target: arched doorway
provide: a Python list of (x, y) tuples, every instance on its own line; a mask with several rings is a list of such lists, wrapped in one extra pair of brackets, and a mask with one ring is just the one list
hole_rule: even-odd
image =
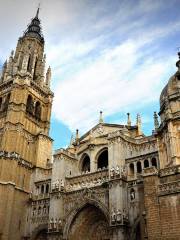
[(99, 208), (95, 206), (90, 204), (86, 204), (75, 216), (72, 221), (68, 232), (68, 240), (96, 240), (110, 240), (109, 235), (108, 222), (104, 214)]

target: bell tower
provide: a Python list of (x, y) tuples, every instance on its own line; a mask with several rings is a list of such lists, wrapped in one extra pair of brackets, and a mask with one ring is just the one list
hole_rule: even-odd
[[(25, 205), (30, 192), (30, 181), (32, 173), (36, 167), (46, 169), (48, 161), (52, 158), (52, 140), (49, 136), (51, 110), (53, 95), (50, 89), (51, 71), (50, 66), (45, 74), (46, 55), (44, 53), (44, 38), (42, 34), (41, 25), (39, 18), (39, 8), (36, 15), (31, 21), (22, 37), (19, 38), (15, 52), (12, 51), (8, 60), (4, 63), (0, 80), (0, 239), (21, 239), (23, 232), (23, 225), (25, 221)], [(13, 223), (13, 229), (11, 227)]]

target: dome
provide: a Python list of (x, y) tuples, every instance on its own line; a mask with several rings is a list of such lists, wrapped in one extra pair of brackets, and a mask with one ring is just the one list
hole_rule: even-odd
[[(176, 64), (177, 68), (178, 66), (178, 71), (171, 77), (170, 78), (167, 84), (163, 89), (160, 96), (160, 106), (161, 108), (167, 104), (165, 103), (175, 98), (177, 98), (178, 95), (179, 97), (180, 89), (180, 59)], [(178, 54), (180, 58), (180, 53), (178, 53)]]

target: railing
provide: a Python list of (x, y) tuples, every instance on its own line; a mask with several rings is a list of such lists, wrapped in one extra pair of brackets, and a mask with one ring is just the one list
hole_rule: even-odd
[(85, 188), (89, 188), (93, 187), (100, 186), (109, 180), (108, 168), (103, 170), (95, 172), (91, 172), (86, 174), (73, 177), (66, 177), (66, 191), (72, 191), (79, 190)]
[(180, 192), (180, 180), (176, 181), (170, 182), (169, 183), (161, 184), (158, 186), (158, 191), (159, 195), (166, 195), (174, 193)]
[(178, 173), (180, 173), (180, 165), (178, 165), (176, 166), (168, 167), (160, 170), (159, 172), (160, 176), (161, 177), (162, 177), (175, 174)]

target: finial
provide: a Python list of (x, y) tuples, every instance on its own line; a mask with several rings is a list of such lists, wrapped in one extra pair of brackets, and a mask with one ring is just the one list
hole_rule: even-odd
[(131, 124), (130, 113), (127, 113), (127, 126), (131, 126)]
[(79, 138), (79, 131), (80, 130), (76, 129), (76, 140), (80, 139)]
[(35, 18), (38, 18), (39, 16), (40, 4), (39, 2), (38, 7)]
[(141, 118), (139, 113), (138, 112), (136, 122), (138, 129), (138, 136), (141, 135), (142, 135), (141, 126)]
[(102, 117), (103, 112), (101, 110), (100, 112), (99, 123), (103, 123), (104, 122), (103, 119), (103, 115)]
[(154, 125), (155, 131), (158, 129), (159, 125), (158, 116), (156, 112), (154, 112)]
[(50, 66), (49, 66), (46, 73), (46, 84), (49, 88), (50, 87), (51, 75), (51, 70)]

